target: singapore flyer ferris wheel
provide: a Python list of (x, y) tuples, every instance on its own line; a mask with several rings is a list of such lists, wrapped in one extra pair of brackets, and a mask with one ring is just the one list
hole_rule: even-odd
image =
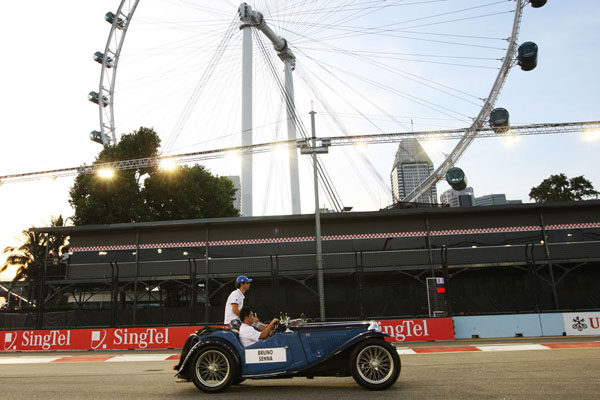
[[(144, 126), (153, 127), (162, 138), (162, 155), (175, 154), (185, 151), (232, 147), (244, 144), (244, 133), (250, 129), (253, 143), (290, 139), (290, 128), (297, 137), (310, 135), (308, 116), (312, 106), (318, 112), (320, 135), (331, 136), (468, 127), (464, 136), (445, 152), (438, 167), (425, 182), (404, 200), (412, 200), (440, 180), (464, 153), (481, 128), (485, 126), (511, 68), (516, 65), (519, 32), (525, 6), (542, 7), (547, 1), (503, 0), (456, 0), (434, 1), (429, 0), (283, 1), (261, 0), (246, 4), (233, 1), (159, 0), (153, 1), (123, 0), (104, 16), (111, 28), (104, 49), (95, 53), (94, 58), (101, 66), (99, 85), (88, 97), (99, 109), (99, 129), (91, 132), (91, 139), (100, 143), (115, 143), (120, 135)], [(254, 171), (260, 171), (260, 192), (264, 193), (263, 212), (267, 210), (267, 204), (294, 202), (294, 186), (301, 187), (304, 161), (301, 156), (294, 168), (283, 150), (281, 158), (276, 154), (254, 159)], [(378, 192), (386, 192), (387, 178), (377, 171), (378, 155), (373, 162), (358, 149), (345, 149), (323, 162), (350, 175), (363, 192), (377, 205)], [(238, 160), (223, 159), (210, 166), (221, 175), (241, 175)], [(293, 194), (268, 200), (269, 193), (289, 191)], [(300, 178), (282, 172), (286, 168), (300, 170)], [(254, 99), (244, 106), (244, 96)], [(274, 182), (285, 189), (277, 191)], [(333, 181), (342, 182), (343, 178), (333, 177)]]

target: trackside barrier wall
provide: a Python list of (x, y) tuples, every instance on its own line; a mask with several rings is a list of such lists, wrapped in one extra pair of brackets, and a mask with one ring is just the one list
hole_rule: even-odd
[[(179, 327), (115, 328), (105, 329), (69, 329), (47, 330), (20, 330), (0, 332), (0, 351), (62, 351), (85, 350), (135, 350), (158, 349), (174, 349), (181, 348), (189, 335), (203, 326), (182, 326)], [(384, 332), (388, 332), (392, 337), (389, 341), (396, 342), (413, 341), (452, 340), (454, 336), (451, 318), (391, 320), (378, 321)]]
[(454, 317), (453, 319), (456, 339), (462, 339), (475, 337), (486, 338), (493, 338), (523, 336), (562, 336), (565, 331), (565, 326), (562, 313), (551, 313), (547, 314), (526, 314), (487, 316), (474, 316)]

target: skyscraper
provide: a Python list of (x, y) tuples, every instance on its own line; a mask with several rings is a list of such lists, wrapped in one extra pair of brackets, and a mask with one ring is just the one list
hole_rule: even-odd
[[(433, 163), (416, 139), (404, 139), (400, 142), (391, 173), (391, 185), (394, 198), (394, 202), (400, 201), (405, 198), (408, 194), (428, 177), (434, 170)], [(416, 199), (417, 202), (430, 203), (437, 203), (437, 192), (435, 184), (432, 188)]]

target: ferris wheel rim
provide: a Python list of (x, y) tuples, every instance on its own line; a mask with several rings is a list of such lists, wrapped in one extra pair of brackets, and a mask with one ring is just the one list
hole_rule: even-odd
[[(118, 64), (122, 48), (128, 28), (140, 0), (121, 0), (116, 13), (116, 17), (113, 22), (106, 42), (102, 63), (98, 93), (99, 121), (102, 140), (105, 145), (110, 143), (117, 144), (114, 114), (115, 85), (116, 83)], [(116, 47), (114, 51), (111, 48), (113, 38), (118, 36), (116, 31), (122, 31), (121, 35), (117, 39)], [(110, 52), (114, 56), (112, 65), (108, 65), (108, 58), (107, 56)], [(107, 90), (104, 86), (105, 77), (110, 76), (109, 80), (110, 86)], [(120, 26), (118, 20), (119, 15), (125, 16), (124, 25)], [(129, 9), (127, 15), (123, 15), (123, 10), (128, 3)], [(105, 103), (103, 93), (108, 93), (106, 105)], [(107, 106), (108, 111), (104, 110)]]
[[(506, 54), (503, 58), (503, 64), (493, 84), (489, 94), (481, 108), (479, 114), (475, 118), (463, 137), (438, 168), (424, 181), (405, 197), (402, 201), (414, 201), (438, 182), (444, 178), (445, 172), (453, 166), (464, 153), (480, 129), (484, 127), (486, 121), (498, 96), (510, 69), (516, 50), (516, 44), (519, 34), (523, 9), (529, 2), (528, 0), (515, 0), (515, 17), (513, 21), (511, 35), (507, 40), (509, 44)], [(111, 40), (118, 30), (122, 31), (115, 53), (114, 67), (108, 68), (106, 57), (102, 61), (102, 70), (99, 88), (99, 93), (102, 94), (104, 78), (108, 70), (111, 70), (110, 88), (108, 90), (109, 95), (107, 104), (108, 114), (104, 109), (103, 95), (98, 97), (101, 130), (103, 138), (111, 140), (116, 144), (116, 136), (114, 112), (114, 92), (117, 76), (117, 67), (126, 34), (133, 15), (139, 3), (139, 0), (120, 0), (120, 4), (116, 14), (119, 15), (128, 2), (130, 11), (128, 12), (124, 27), (119, 28), (116, 20), (112, 23), (104, 54), (110, 49)], [(107, 114), (108, 124), (104, 123), (105, 112)]]
[(433, 171), (431, 175), (415, 188), (402, 200), (405, 201), (414, 201), (436, 184), (443, 179), (447, 171), (452, 168), (464, 153), (486, 121), (493, 107), (511, 69), (517, 48), (517, 42), (520, 30), (523, 10), (528, 0), (515, 0), (516, 4), (515, 9), (515, 15), (510, 38), (508, 38), (509, 44), (503, 63), (488, 96), (485, 100), (480, 112), (471, 125), (466, 131), (463, 137), (438, 168)]

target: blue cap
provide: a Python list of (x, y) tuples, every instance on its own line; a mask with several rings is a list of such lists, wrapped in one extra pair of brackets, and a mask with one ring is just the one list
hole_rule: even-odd
[(241, 275), (243, 276), (237, 276), (236, 283), (239, 284), (244, 283), (248, 283), (252, 282), (252, 279), (251, 279), (246, 276)]

